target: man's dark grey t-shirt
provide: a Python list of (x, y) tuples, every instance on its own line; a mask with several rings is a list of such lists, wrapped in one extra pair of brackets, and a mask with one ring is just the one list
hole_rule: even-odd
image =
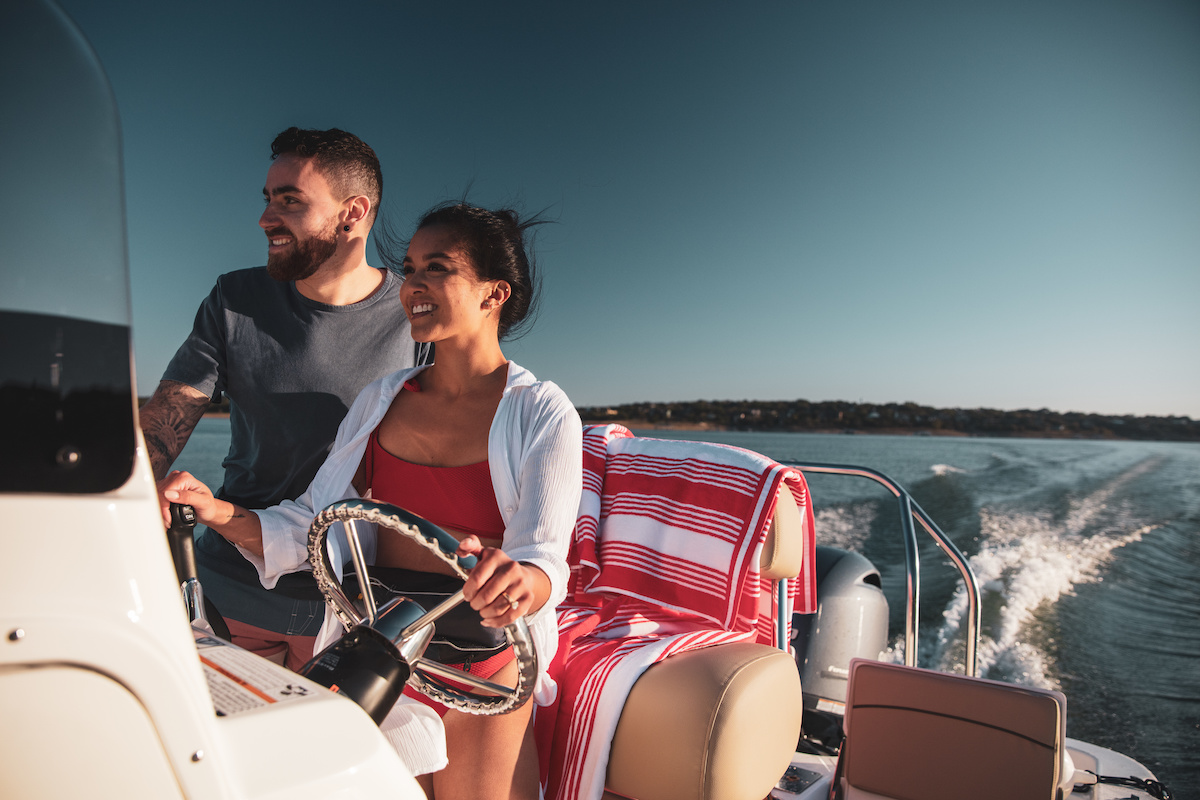
[[(187, 384), (217, 400), (224, 394), (230, 399), (231, 443), (219, 496), (248, 508), (263, 508), (302, 494), (325, 459), (341, 421), (360, 389), (383, 375), (417, 364), (417, 353), (399, 297), (399, 278), (386, 270), (382, 286), (364, 301), (346, 306), (331, 306), (310, 300), (298, 292), (293, 283), (273, 280), (262, 267), (223, 274), (196, 314), (194, 329), (163, 373), (163, 379)], [(205, 530), (198, 539), (198, 557), (212, 570), (258, 584), (257, 572), (225, 539)], [(279, 583), (284, 592), (305, 587), (300, 596), (318, 598), (309, 573), (287, 576)]]

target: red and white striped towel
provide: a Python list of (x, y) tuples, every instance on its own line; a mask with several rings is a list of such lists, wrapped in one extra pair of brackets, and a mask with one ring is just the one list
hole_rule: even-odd
[(599, 798), (602, 794), (611, 739), (629, 690), (647, 667), (675, 653), (725, 642), (751, 640), (773, 643), (777, 598), (770, 581), (758, 575), (760, 552), (779, 492), (786, 486), (809, 521), (804, 563), (799, 579), (789, 582), (789, 602), (800, 614), (816, 611), (814, 544), (806, 484), (801, 474), (750, 451), (715, 444), (637, 438), (621, 426), (597, 426), (584, 429), (584, 489), (572, 552), (572, 579), (567, 601), (559, 607), (560, 647), (550, 672), (560, 686), (557, 706), (538, 709), (538, 734), (547, 799)]

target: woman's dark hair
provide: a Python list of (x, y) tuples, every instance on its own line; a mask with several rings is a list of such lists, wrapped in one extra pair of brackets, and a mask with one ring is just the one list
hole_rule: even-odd
[[(438, 227), (448, 230), (473, 265), (480, 280), (503, 280), (509, 284), (512, 293), (501, 308), (498, 332), (501, 339), (512, 339), (524, 334), (535, 319), (540, 283), (535, 263), (530, 253), (526, 233), (529, 229), (546, 221), (537, 216), (523, 221), (513, 209), (488, 210), (459, 201), (436, 206), (420, 218), (416, 230)], [(397, 260), (377, 238), (377, 248), (383, 261), (394, 269), (400, 266), (403, 258)]]

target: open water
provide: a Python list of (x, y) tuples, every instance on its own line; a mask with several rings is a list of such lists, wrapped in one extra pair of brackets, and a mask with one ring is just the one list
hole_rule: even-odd
[[(872, 467), (899, 481), (967, 556), (977, 574), (983, 595), (983, 635), (979, 656), (981, 676), (1027, 685), (1062, 689), (1068, 697), (1067, 734), (1126, 753), (1145, 764), (1181, 798), (1200, 795), (1200, 445), (1180, 443), (716, 432), (638, 431), (640, 435), (668, 438), (699, 438), (753, 449), (779, 461), (853, 464)], [(868, 480), (815, 474), (808, 477), (817, 512), (817, 543), (856, 549), (879, 567), (889, 603), (892, 657), (902, 661), (904, 554), (893, 497)], [(928, 537), (923, 536), (920, 665), (961, 669), (963, 654), (959, 626), (966, 605), (954, 570)], [(229, 434), (228, 420), (205, 418), (176, 465), (218, 486)]]

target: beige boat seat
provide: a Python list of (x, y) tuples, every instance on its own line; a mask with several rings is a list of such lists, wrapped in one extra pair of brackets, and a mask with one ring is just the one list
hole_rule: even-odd
[[(637, 800), (763, 800), (788, 767), (799, 737), (803, 705), (799, 672), (791, 654), (765, 644), (742, 642), (680, 653), (650, 667), (636, 682), (627, 698), (613, 739), (606, 780), (605, 799), (630, 798)], [(775, 580), (795, 577), (802, 567), (806, 521), (787, 490), (781, 493), (759, 564), (761, 573)]]
[(855, 659), (851, 660), (845, 719), (846, 740), (841, 751), (834, 797), (846, 800), (957, 800), (968, 796), (982, 800), (1018, 798), (1053, 800), (1069, 792), (1074, 769), (1065, 750), (1065, 698), (1062, 693), (900, 665)]

